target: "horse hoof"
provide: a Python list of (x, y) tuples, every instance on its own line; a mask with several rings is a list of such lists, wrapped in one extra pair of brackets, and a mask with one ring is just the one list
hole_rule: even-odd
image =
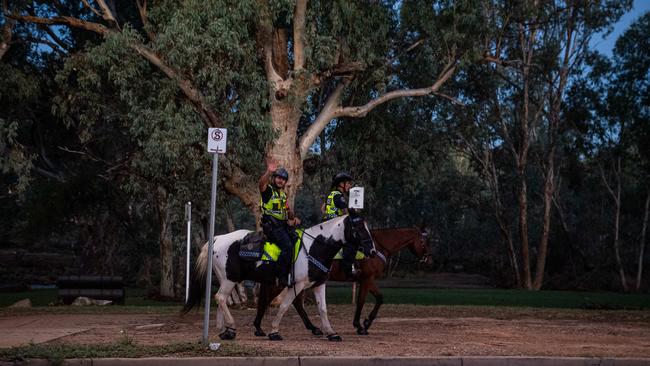
[(234, 330), (230, 329), (226, 329), (225, 331), (220, 334), (219, 335), (220, 339), (225, 340), (232, 340), (236, 338), (236, 333)]
[(311, 331), (313, 335), (320, 336), (324, 335), (322, 334), (324, 333), (320, 330), (322, 329), (317, 328), (313, 328)]
[(363, 328), (367, 330), (371, 325), (372, 323), (373, 322), (367, 319), (365, 319), (363, 323)]
[(358, 335), (367, 335), (369, 334), (367, 330), (367, 329), (360, 327), (358, 327), (356, 331)]
[(342, 339), (338, 334), (334, 333), (335, 334), (328, 335), (327, 338), (329, 341), (336, 342), (341, 342), (342, 340)]
[(284, 340), (278, 332), (275, 332), (268, 335), (268, 336), (271, 341), (279, 341)]
[(256, 330), (254, 334), (258, 337), (262, 337), (266, 336), (266, 333), (260, 329)]

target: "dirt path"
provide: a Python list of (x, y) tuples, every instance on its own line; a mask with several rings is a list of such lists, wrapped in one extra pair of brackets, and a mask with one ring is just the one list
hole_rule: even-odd
[[(581, 311), (502, 308), (448, 307), (389, 305), (383, 307), (368, 336), (357, 336), (351, 325), (353, 310), (351, 305), (335, 305), (329, 307), (329, 316), (333, 326), (344, 339), (341, 343), (328, 342), (324, 337), (314, 337), (304, 329), (295, 311), (290, 310), (282, 323), (281, 333), (285, 340), (281, 342), (273, 342), (253, 336), (254, 310), (235, 310), (234, 315), (238, 325), (237, 344), (286, 355), (377, 356), (521, 356), (630, 357), (650, 358), (650, 312), (636, 311)], [(127, 335), (139, 344), (162, 344), (199, 341), (202, 333), (202, 313), (195, 313), (182, 317), (174, 315), (102, 314), (40, 314), (0, 316), (0, 348), (30, 341), (79, 344), (116, 342)], [(212, 316), (210, 334), (211, 341), (219, 341)], [(306, 308), (316, 324), (320, 323), (314, 306)], [(263, 324), (266, 331), (270, 330), (271, 316), (267, 315)]]

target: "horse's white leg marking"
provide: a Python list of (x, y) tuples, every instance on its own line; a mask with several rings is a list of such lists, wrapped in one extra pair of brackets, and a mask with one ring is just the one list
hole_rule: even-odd
[[(218, 332), (222, 332), (224, 329), (224, 314), (220, 306), (217, 306), (216, 313), (216, 327), (218, 331)], [(218, 300), (217, 295), (215, 292), (214, 298), (218, 305)]]
[(297, 295), (303, 290), (307, 283), (306, 281), (302, 281), (294, 284), (294, 288), (285, 288), (280, 295), (283, 295), (283, 300), (279, 307), (275, 317), (272, 323), (272, 328), (271, 333), (279, 332), (279, 325), (283, 316), (286, 312)]
[(317, 304), (318, 309), (320, 316), (322, 325), (322, 329), (326, 335), (336, 334), (332, 328), (328, 318), (327, 308), (326, 301), (326, 285), (325, 283), (321, 285), (313, 288), (313, 290)]
[(219, 310), (222, 311), (225, 318), (225, 326), (229, 327), (234, 328), (234, 319), (231, 314), (228, 307), (227, 300), (236, 283), (226, 280), (221, 281), (219, 290), (215, 296), (217, 303), (220, 308)]

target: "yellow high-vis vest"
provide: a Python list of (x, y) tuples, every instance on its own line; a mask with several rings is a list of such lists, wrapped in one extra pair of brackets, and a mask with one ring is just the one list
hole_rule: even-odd
[(279, 220), (285, 221), (288, 219), (287, 200), (286, 192), (275, 189), (272, 185), (269, 185), (272, 191), (272, 195), (270, 199), (265, 204), (260, 198), (260, 204), (261, 210), (263, 215), (267, 215)]

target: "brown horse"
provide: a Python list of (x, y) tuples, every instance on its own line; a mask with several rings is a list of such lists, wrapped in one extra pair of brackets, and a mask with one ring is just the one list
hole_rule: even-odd
[[(384, 273), (389, 257), (407, 247), (418, 258), (419, 262), (430, 264), (431, 258), (425, 238), (426, 234), (417, 228), (371, 229), (372, 236), (375, 241), (378, 253), (374, 258), (366, 258), (357, 261), (359, 287), (353, 324), (359, 335), (368, 335), (368, 329), (372, 324), (383, 302), (383, 297), (376, 283), (376, 279), (381, 277)], [(261, 327), (261, 321), (271, 301), (280, 293), (282, 289), (263, 283), (260, 288), (256, 317), (254, 323), (256, 336), (266, 336)], [(294, 300), (293, 305), (300, 316), (306, 328), (316, 335), (322, 335), (322, 331), (311, 323), (304, 309), (304, 291)], [(328, 280), (346, 282), (346, 277), (340, 267), (340, 260), (334, 260), (329, 275)], [(362, 324), (359, 322), (368, 291), (375, 297), (375, 306)]]

